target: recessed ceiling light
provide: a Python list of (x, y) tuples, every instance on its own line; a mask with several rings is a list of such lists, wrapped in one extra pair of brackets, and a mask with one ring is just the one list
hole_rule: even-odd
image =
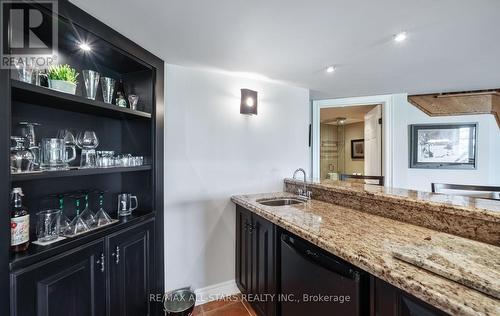
[(84, 51), (91, 51), (91, 47), (86, 43), (80, 43), (79, 46), (80, 49)]
[(405, 31), (398, 33), (394, 35), (394, 40), (397, 42), (402, 42), (406, 40), (407, 38), (407, 32), (403, 32)]
[(335, 67), (334, 66), (330, 66), (326, 68), (326, 72), (329, 73), (333, 73), (335, 71)]

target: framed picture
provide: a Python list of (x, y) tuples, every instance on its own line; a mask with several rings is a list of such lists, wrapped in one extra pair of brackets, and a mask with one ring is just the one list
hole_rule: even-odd
[(477, 123), (460, 123), (458, 124), (443, 124), (409, 125), (410, 145), (410, 168), (460, 169), (476, 169), (477, 127)]
[(351, 158), (354, 159), (364, 159), (364, 139), (358, 139), (354, 140), (351, 140)]

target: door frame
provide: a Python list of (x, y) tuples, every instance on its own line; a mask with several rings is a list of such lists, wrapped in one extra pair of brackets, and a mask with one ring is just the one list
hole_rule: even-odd
[(394, 98), (395, 95), (383, 95), (345, 98), (318, 100), (312, 102), (312, 151), (311, 166), (313, 179), (320, 179), (320, 110), (326, 108), (341, 107), (382, 104), (382, 108), (382, 173), (385, 179), (385, 185), (390, 187), (393, 183), (393, 134)]

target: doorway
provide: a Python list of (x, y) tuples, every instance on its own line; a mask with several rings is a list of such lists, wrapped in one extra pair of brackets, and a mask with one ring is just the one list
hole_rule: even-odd
[(382, 114), (382, 174), (384, 177), (384, 186), (392, 187), (393, 183), (394, 170), (394, 137), (393, 133), (394, 127), (394, 105), (404, 99), (406, 102), (407, 94), (390, 94), (388, 95), (381, 95), (357, 97), (317, 100), (312, 101), (312, 131), (311, 162), (312, 178), (316, 180), (320, 179), (320, 110), (326, 108), (330, 108), (352, 106), (381, 104)]
[(326, 179), (339, 180), (340, 174), (382, 176), (382, 105), (378, 104), (370, 104), (368, 105), (358, 105), (335, 107), (329, 107), (320, 109), (320, 151), (319, 178), (322, 180)]

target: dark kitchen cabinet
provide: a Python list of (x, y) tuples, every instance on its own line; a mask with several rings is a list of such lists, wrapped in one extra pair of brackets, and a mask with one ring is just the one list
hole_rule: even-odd
[(88, 245), (33, 265), (25, 269), (21, 269), (11, 274), (11, 283), (15, 293), (12, 297), (12, 316), (90, 316), (113, 315), (126, 316), (144, 316), (152, 314), (148, 298), (151, 285), (154, 280), (154, 221), (147, 222), (126, 228)]
[(124, 316), (149, 315), (150, 311), (148, 301), (149, 290), (153, 279), (153, 246), (154, 227), (152, 223), (147, 223), (110, 236), (108, 241), (110, 256), (109, 267), (110, 279), (108, 291), (110, 316)]
[(388, 283), (374, 277), (372, 277), (372, 312), (372, 316), (442, 316), (449, 315), (410, 295)]
[(11, 301), (11, 316), (65, 316), (69, 315), (76, 316), (104, 316), (106, 311), (106, 257), (103, 239), (99, 240), (91, 244), (71, 252), (50, 259), (15, 272), (11, 274), (11, 286), (12, 290)]
[(270, 222), (240, 206), (237, 206), (236, 219), (236, 282), (242, 293), (252, 295), (258, 299), (250, 302), (257, 314), (263, 316), (272, 316), (276, 315), (277, 305), (275, 298), (270, 296), (277, 294), (276, 287), (277, 282), (276, 265), (276, 227)]

